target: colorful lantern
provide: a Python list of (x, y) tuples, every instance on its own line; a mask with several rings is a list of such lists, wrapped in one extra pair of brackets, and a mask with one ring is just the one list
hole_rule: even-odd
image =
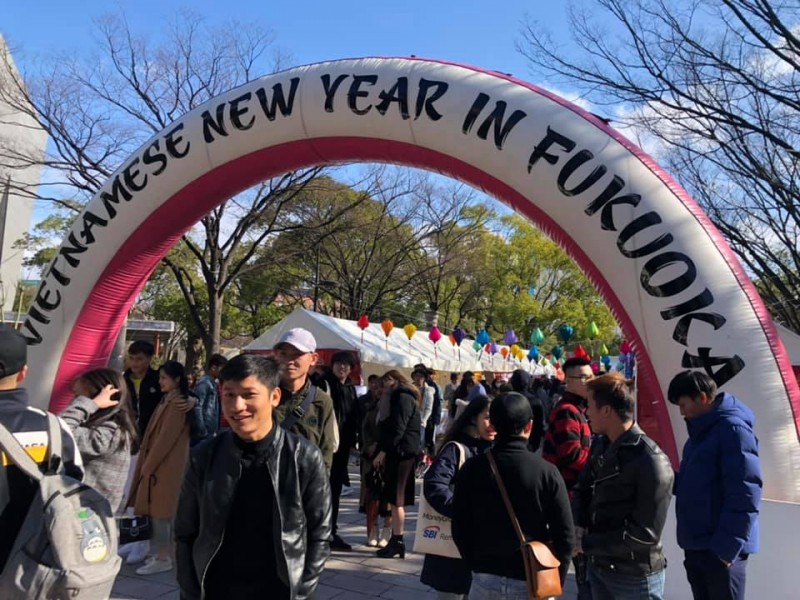
[(503, 343), (510, 346), (510, 345), (515, 344), (518, 340), (517, 336), (513, 329), (507, 329), (503, 339)]
[(600, 364), (597, 362), (592, 362), (590, 366), (594, 374), (597, 375), (600, 371)]
[(545, 339), (544, 335), (540, 328), (536, 327), (532, 333), (530, 339), (531, 343), (536, 346), (540, 345)]
[(477, 341), (474, 341), (472, 346), (475, 351), (477, 352), (481, 350), (482, 349), (482, 345), (476, 340)]
[(590, 357), (582, 345), (578, 345), (574, 352), (574, 356), (580, 358), (587, 359), (591, 358)]
[(403, 328), (404, 331), (410, 343), (413, 337), (417, 331), (417, 327), (412, 323), (407, 323)]
[(460, 328), (456, 328), (453, 332), (453, 336), (456, 340), (457, 344), (460, 345), (466, 337), (466, 333), (464, 329)]
[(510, 353), (512, 357), (517, 358), (521, 350), (518, 344), (512, 344), (510, 347)]
[(389, 319), (385, 319), (385, 320), (381, 322), (381, 327), (387, 339), (390, 334), (394, 327), (394, 326), (393, 322)]
[(559, 346), (554, 346), (551, 351), (552, 356), (558, 361), (561, 357), (563, 353), (563, 349)]
[(453, 334), (449, 334), (448, 337), (449, 340), (454, 347), (457, 345), (457, 342)]
[(500, 354), (502, 355), (504, 359), (508, 359), (507, 358), (509, 354), (509, 350), (508, 347), (504, 346), (501, 348), (500, 349)]
[(564, 343), (564, 344), (568, 344), (574, 333), (573, 327), (567, 324), (565, 324), (560, 327), (558, 331), (559, 335)]
[(381, 322), (381, 327), (385, 335), (385, 346), (388, 351), (388, 338), (391, 332), (394, 328), (394, 324), (390, 319), (386, 319)]
[(434, 345), (435, 358), (438, 358), (438, 348), (437, 344), (442, 337), (442, 333), (440, 331), (437, 326), (433, 326), (429, 333), (429, 338)]
[(491, 339), (488, 333), (484, 328), (477, 334), (476, 341), (482, 346), (486, 344), (490, 343)]
[(632, 347), (630, 343), (626, 340), (624, 340), (621, 345), (620, 348), (620, 353), (623, 354), (628, 354), (632, 352)]
[(497, 353), (499, 349), (498, 345), (494, 342), (490, 342), (488, 349), (488, 352), (493, 355)]
[(603, 344), (600, 349), (600, 354), (603, 355), (608, 355), (609, 353), (609, 351), (606, 345), (604, 344)]
[(599, 334), (599, 329), (595, 322), (593, 321), (588, 324), (586, 334), (589, 339), (594, 340)]
[(539, 357), (539, 351), (538, 347), (534, 346), (529, 351), (527, 355), (528, 359), (532, 361), (536, 361)]
[(369, 319), (367, 315), (363, 315), (357, 320), (357, 325), (361, 330), (361, 343), (365, 342), (364, 341), (364, 331), (368, 328), (370, 324)]

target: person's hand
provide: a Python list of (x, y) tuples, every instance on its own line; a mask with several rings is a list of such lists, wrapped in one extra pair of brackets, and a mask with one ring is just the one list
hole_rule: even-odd
[(112, 400), (112, 396), (120, 391), (110, 384), (103, 387), (97, 395), (93, 399), (94, 402), (100, 410), (115, 406), (120, 402), (117, 400)]
[(582, 538), (585, 532), (585, 528), (577, 527), (575, 531), (576, 533), (576, 542), (575, 547), (573, 553), (573, 557), (583, 553), (582, 544)]
[(376, 469), (382, 469), (385, 464), (385, 460), (386, 454), (382, 450), (375, 458), (373, 461), (373, 467)]
[(197, 403), (197, 399), (193, 397), (187, 398), (181, 398), (176, 401), (175, 405), (177, 409), (184, 413), (192, 411)]
[(731, 562), (724, 559), (720, 558), (720, 560), (726, 568), (730, 568), (732, 563)]

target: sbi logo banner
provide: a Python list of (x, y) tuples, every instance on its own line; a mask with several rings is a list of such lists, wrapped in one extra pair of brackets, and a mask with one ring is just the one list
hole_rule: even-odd
[(439, 534), (440, 530), (439, 526), (430, 526), (425, 528), (423, 532), (423, 537), (427, 539), (435, 540)]

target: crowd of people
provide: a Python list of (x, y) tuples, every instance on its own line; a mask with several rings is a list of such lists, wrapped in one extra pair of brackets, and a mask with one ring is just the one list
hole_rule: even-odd
[[(195, 379), (175, 360), (152, 369), (154, 346), (136, 341), (128, 349), (126, 372), (95, 368), (80, 375), (73, 384), (74, 399), (60, 415), (63, 437), (61, 469), (105, 495), (116, 514), (150, 518), (151, 538), (119, 548), (141, 576), (175, 570), (183, 599), (266, 598), (301, 600), (313, 597), (330, 551), (351, 552), (355, 540), (345, 540), (338, 527), (340, 498), (351, 483), (349, 465), (354, 456), (360, 463), (359, 509), (366, 515), (363, 542), (384, 560), (406, 558), (406, 509), (417, 504), (416, 479), (422, 477), (422, 494), (428, 507), (452, 527), (451, 552), (426, 553), (420, 578), (444, 600), (529, 598), (518, 530), (529, 541), (543, 541), (559, 561), (562, 583), (572, 562), (582, 600), (663, 599), (666, 565), (661, 539), (672, 497), (676, 496), (677, 540), (685, 554), (685, 573), (696, 600), (743, 599), (748, 556), (758, 550), (758, 515), (762, 484), (752, 412), (741, 401), (717, 390), (713, 379), (701, 371), (683, 371), (672, 379), (666, 395), (686, 419), (689, 436), (677, 473), (661, 448), (636, 424), (633, 384), (618, 373), (595, 375), (588, 360), (570, 357), (563, 365), (564, 380), (533, 377), (523, 370), (487, 381), (473, 373), (453, 374), (442, 390), (426, 365), (416, 365), (408, 379), (399, 369), (368, 377), (365, 394), (358, 394), (353, 375), (359, 366), (353, 352), (336, 352), (321, 371), (314, 335), (300, 328), (284, 332), (271, 355), (243, 354), (229, 360), (217, 354), (209, 357), (204, 375)], [(0, 325), (0, 424), (23, 442), (44, 470), (48, 444), (46, 412), (30, 407), (23, 381), (28, 376), (25, 339), (12, 328)], [(0, 574), (6, 563), (37, 486), (3, 455), (0, 470)]]

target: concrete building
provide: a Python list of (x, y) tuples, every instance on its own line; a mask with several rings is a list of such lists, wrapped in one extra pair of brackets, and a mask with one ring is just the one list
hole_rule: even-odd
[(24, 249), (14, 248), (14, 244), (30, 229), (35, 200), (33, 194), (41, 178), (41, 163), (44, 158), (48, 136), (32, 117), (6, 101), (8, 97), (16, 98), (14, 103), (19, 102), (16, 92), (19, 75), (2, 35), (0, 35), (0, 310), (13, 310), (15, 294), (19, 280), (25, 279), (22, 270)]

